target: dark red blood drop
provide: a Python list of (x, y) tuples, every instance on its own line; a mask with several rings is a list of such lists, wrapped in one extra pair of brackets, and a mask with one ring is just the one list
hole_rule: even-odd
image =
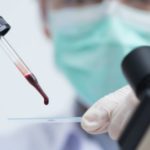
[(44, 99), (44, 104), (47, 105), (49, 104), (49, 98), (48, 97), (40, 86), (36, 78), (33, 74), (29, 74), (25, 75), (25, 77), (30, 84), (35, 87), (37, 91), (41, 94)]

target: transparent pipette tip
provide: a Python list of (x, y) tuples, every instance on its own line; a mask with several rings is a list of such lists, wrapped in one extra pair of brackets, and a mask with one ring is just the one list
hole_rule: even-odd
[(52, 123), (50, 124), (55, 123), (81, 123), (81, 117), (55, 117), (53, 118), (8, 118), (8, 121), (14, 122), (18, 122), (31, 123)]

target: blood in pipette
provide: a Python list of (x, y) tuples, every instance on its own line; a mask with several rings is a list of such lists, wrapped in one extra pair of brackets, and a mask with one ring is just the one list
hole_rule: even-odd
[(41, 94), (44, 99), (44, 104), (47, 105), (49, 104), (49, 98), (48, 97), (40, 86), (35, 76), (33, 75), (35, 74), (28, 74), (24, 76), (31, 85), (36, 88), (37, 91)]

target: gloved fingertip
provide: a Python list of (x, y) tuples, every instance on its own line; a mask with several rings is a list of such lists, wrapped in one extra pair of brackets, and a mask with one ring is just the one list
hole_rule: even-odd
[[(108, 125), (108, 115), (106, 111), (102, 109), (103, 110), (90, 109), (92, 110), (90, 110), (83, 116), (81, 124), (82, 128), (87, 132), (92, 134), (96, 134), (97, 133), (98, 135), (101, 131), (102, 133), (104, 128), (105, 130), (107, 123)], [(98, 129), (98, 133), (97, 132)]]

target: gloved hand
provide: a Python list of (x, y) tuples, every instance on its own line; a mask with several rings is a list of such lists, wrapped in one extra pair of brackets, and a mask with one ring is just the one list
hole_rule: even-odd
[(131, 88), (128, 86), (125, 87), (117, 91), (106, 96), (95, 103), (85, 114), (82, 119), (82, 123), (81, 124), (84, 130), (92, 134), (99, 134), (103, 133), (108, 132), (111, 138), (117, 140), (128, 121), (131, 115), (137, 106), (138, 106), (139, 102), (138, 100), (133, 93)]

